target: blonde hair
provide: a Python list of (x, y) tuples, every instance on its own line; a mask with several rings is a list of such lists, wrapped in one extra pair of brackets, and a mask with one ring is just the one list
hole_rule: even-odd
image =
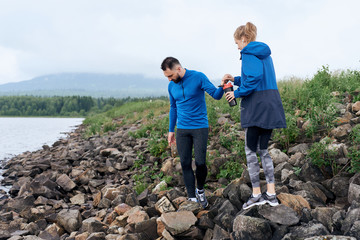
[(237, 28), (234, 34), (234, 38), (238, 40), (241, 40), (242, 37), (246, 37), (244, 38), (249, 42), (255, 41), (256, 39), (257, 34), (257, 30), (256, 26), (252, 23), (251, 22), (247, 22), (246, 25), (242, 25)]

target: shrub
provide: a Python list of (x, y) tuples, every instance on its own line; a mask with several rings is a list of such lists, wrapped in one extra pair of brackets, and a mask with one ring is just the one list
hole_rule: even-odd
[(225, 178), (231, 181), (232, 180), (241, 177), (243, 170), (244, 170), (240, 162), (232, 161), (234, 160), (230, 160), (226, 162), (220, 167), (220, 172), (217, 176), (217, 178)]

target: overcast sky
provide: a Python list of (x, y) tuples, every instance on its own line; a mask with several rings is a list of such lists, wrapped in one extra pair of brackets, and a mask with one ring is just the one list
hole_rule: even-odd
[(168, 56), (177, 57), (184, 67), (204, 72), (212, 80), (220, 79), (225, 73), (240, 75), (239, 53), (233, 39), (234, 29), (250, 20), (258, 27), (258, 40), (266, 43), (270, 46), (278, 80), (292, 76), (304, 78), (311, 77), (323, 65), (329, 65), (330, 70), (345, 69), (360, 70), (360, 1), (354, 0), (262, 0), (150, 0), (33, 0), (0, 0), (0, 84), (10, 82), (27, 80), (40, 75), (65, 72), (130, 73), (139, 73), (149, 77), (163, 78), (160, 66), (163, 59)]

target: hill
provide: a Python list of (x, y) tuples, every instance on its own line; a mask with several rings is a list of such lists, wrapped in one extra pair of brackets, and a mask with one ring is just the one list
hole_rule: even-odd
[(28, 80), (14, 83), (9, 83), (0, 85), (0, 96), (19, 95), (50, 96), (72, 96), (77, 95), (81, 96), (104, 97), (115, 97), (119, 98), (132, 97), (148, 97), (167, 96), (167, 89), (168, 81), (164, 78), (159, 79), (153, 78), (147, 78), (139, 74), (112, 74), (90, 73), (61, 73), (57, 74), (45, 75)]

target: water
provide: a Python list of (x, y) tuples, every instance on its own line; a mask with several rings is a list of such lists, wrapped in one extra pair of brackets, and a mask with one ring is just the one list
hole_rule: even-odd
[[(41, 149), (43, 145), (51, 145), (58, 140), (67, 136), (67, 134), (76, 128), (76, 126), (82, 124), (83, 118), (0, 118), (0, 166), (7, 160), (12, 157), (27, 151), (35, 151)], [(0, 184), (0, 189), (7, 191), (8, 189)], [(0, 182), (2, 179), (2, 171), (0, 168)]]

